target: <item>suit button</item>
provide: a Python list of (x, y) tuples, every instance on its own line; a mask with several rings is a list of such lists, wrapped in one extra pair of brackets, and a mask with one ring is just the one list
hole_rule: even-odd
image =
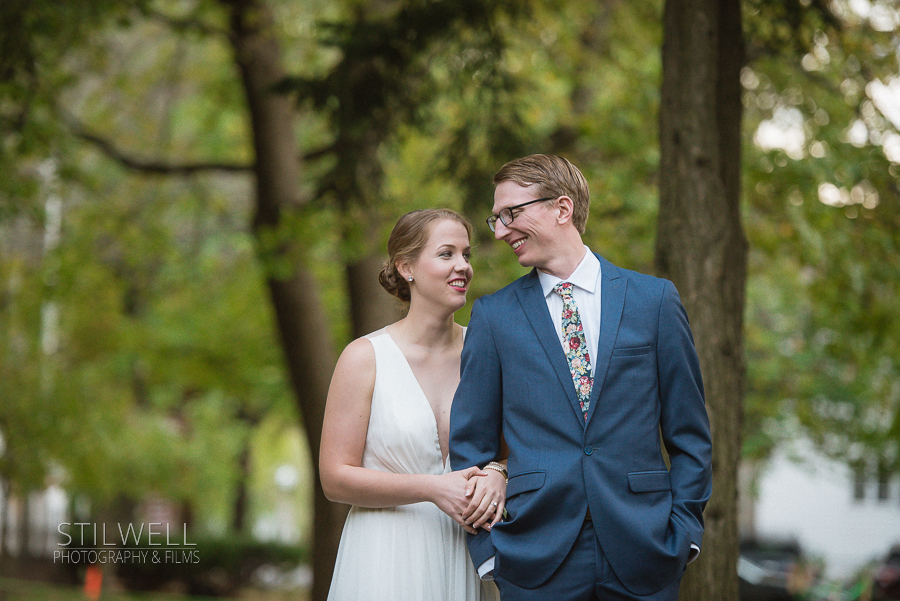
[(584, 448), (584, 453), (587, 455), (591, 455), (593, 451), (594, 450), (592, 446), (588, 445), (587, 444)]

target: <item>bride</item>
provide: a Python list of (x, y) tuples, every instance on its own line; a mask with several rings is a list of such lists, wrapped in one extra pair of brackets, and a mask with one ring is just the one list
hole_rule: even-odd
[(505, 500), (505, 479), (496, 465), (451, 472), (448, 456), (450, 406), (459, 381), (460, 359), (465, 329), (454, 322), (454, 313), (464, 306), (473, 271), (469, 261), (471, 226), (461, 215), (446, 209), (425, 209), (404, 215), (395, 226), (388, 241), (389, 261), (378, 278), (385, 289), (410, 305), (405, 318), (349, 344), (338, 359), (327, 398), (320, 454), (320, 475), (324, 492), (330, 500), (352, 505), (343, 531), (328, 599), (378, 601), (471, 601), (499, 598), (494, 583), (480, 581), (466, 549), (466, 533), (491, 528), (501, 517)]

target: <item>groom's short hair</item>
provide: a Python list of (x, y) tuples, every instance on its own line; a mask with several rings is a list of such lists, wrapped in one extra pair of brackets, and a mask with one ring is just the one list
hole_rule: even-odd
[(567, 196), (572, 199), (574, 206), (572, 222), (580, 234), (584, 234), (589, 211), (590, 197), (588, 183), (578, 168), (564, 158), (556, 155), (535, 154), (513, 160), (503, 165), (492, 180), (495, 186), (505, 181), (512, 181), (524, 187), (538, 184), (538, 194), (543, 197), (551, 197)]

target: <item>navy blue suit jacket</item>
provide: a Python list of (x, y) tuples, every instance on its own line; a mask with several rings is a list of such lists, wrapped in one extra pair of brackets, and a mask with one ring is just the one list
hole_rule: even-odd
[[(711, 439), (700, 371), (687, 316), (672, 282), (616, 267), (598, 255), (601, 262), (601, 319), (598, 348), (593, 354), (595, 376), (586, 423), (578, 403), (572, 378), (535, 270), (495, 293), (475, 301), (462, 353), (461, 380), (452, 405), (450, 425), (450, 454), (453, 470), (484, 464), (499, 457), (502, 434), (509, 448), (507, 500), (508, 519), (487, 532), (469, 536), (470, 555), (476, 566), (496, 555), (495, 571), (509, 582), (526, 589), (544, 584), (569, 553), (589, 508), (599, 541), (619, 581), (636, 595), (650, 595), (676, 580), (686, 564), (692, 542), (700, 547), (703, 531), (702, 512), (711, 492)], [(670, 458), (668, 470), (661, 448), (660, 435)]]

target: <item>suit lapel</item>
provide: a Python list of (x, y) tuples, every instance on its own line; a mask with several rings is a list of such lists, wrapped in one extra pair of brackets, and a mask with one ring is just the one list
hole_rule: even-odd
[(536, 270), (532, 270), (530, 274), (524, 278), (522, 287), (516, 291), (523, 310), (566, 394), (568, 399), (580, 422), (584, 424), (584, 417), (577, 399), (573, 380), (569, 366), (548, 311), (543, 291), (540, 285)]
[(588, 424), (594, 414), (610, 363), (612, 353), (622, 316), (627, 286), (627, 279), (621, 276), (618, 268), (598, 255), (601, 263), (601, 323), (592, 389), (590, 396), (591, 400), (588, 415)]

